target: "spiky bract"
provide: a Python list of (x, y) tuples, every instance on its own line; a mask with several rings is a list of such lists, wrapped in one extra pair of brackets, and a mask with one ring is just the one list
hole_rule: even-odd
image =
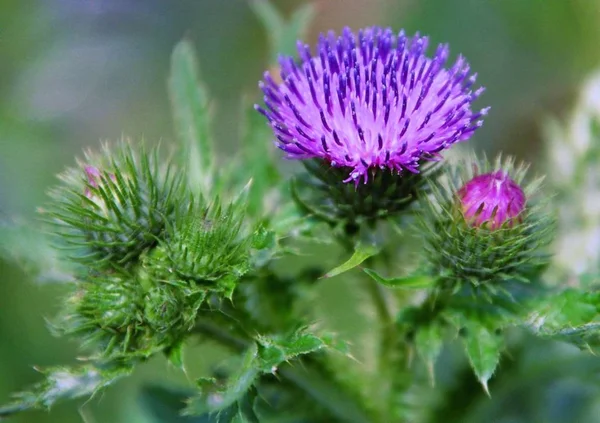
[(253, 228), (247, 228), (244, 220), (243, 203), (239, 202), (224, 206), (217, 202), (209, 206), (193, 205), (179, 218), (174, 226), (170, 227), (166, 241), (161, 243), (145, 261), (146, 267), (153, 272), (152, 277), (178, 285), (190, 294), (207, 291), (223, 293), (230, 296), (238, 279), (250, 269), (250, 252), (255, 232)]
[(417, 198), (428, 193), (428, 181), (436, 176), (438, 167), (434, 164), (423, 167), (421, 173), (404, 172), (400, 175), (388, 170), (374, 170), (369, 184), (363, 184), (356, 186), (344, 183), (341, 177), (349, 169), (343, 168), (333, 168), (321, 160), (316, 159), (303, 161), (308, 173), (300, 176), (292, 183), (294, 198), (304, 212), (333, 225), (340, 224), (348, 228), (357, 228), (363, 224), (372, 225), (379, 220), (393, 217), (399, 213), (408, 210)]
[(76, 291), (68, 300), (64, 311), (56, 322), (56, 327), (60, 333), (76, 336), (83, 340), (83, 346), (105, 358), (134, 355), (149, 356), (155, 349), (152, 340), (152, 335), (144, 318), (145, 292), (132, 275), (128, 276), (112, 276), (92, 277), (79, 283)]
[(128, 142), (123, 142), (112, 148), (105, 146), (101, 154), (88, 152), (78, 166), (70, 169), (61, 175), (62, 184), (51, 191), (53, 201), (46, 215), (54, 226), (55, 231), (70, 249), (73, 258), (79, 262), (97, 267), (111, 265), (125, 267), (133, 263), (143, 251), (155, 245), (167, 222), (172, 219), (181, 202), (181, 178), (172, 172), (170, 166), (162, 166), (159, 161), (159, 151), (157, 147), (149, 151), (134, 152)]
[(476, 161), (448, 165), (446, 174), (440, 183), (432, 188), (434, 194), (427, 199), (425, 210), (420, 219), (420, 228), (425, 240), (426, 257), (430, 273), (440, 278), (440, 284), (457, 289), (464, 283), (469, 282), (473, 285), (492, 289), (499, 288), (498, 282), (514, 280), (531, 281), (550, 260), (544, 248), (550, 241), (554, 225), (552, 217), (534, 195), (541, 182), (540, 178), (524, 186), (523, 190), (529, 202), (516, 221), (507, 220), (500, 226), (473, 226), (471, 221), (465, 217), (459, 195), (459, 191), (466, 183), (479, 175), (501, 171), (509, 175), (516, 184), (523, 186), (528, 166), (522, 165), (515, 166), (514, 161), (510, 159), (503, 160), (499, 157), (493, 165), (484, 159), (473, 165)]

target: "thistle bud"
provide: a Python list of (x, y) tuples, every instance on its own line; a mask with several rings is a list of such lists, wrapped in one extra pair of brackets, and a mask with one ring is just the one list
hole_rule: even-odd
[(527, 282), (533, 279), (548, 262), (549, 258), (544, 247), (550, 242), (554, 221), (533, 197), (540, 180), (523, 185), (527, 167), (522, 165), (515, 167), (513, 161), (499, 159), (493, 164), (483, 161), (473, 166), (461, 164), (448, 167), (442, 179), (446, 183), (439, 183), (424, 209), (421, 219), (421, 228), (426, 242), (427, 260), (430, 272), (448, 287), (458, 288), (466, 281), (473, 285), (491, 288), (500, 282), (514, 280)]
[(251, 267), (251, 251), (255, 235), (255, 231), (247, 232), (243, 204), (234, 203), (226, 207), (216, 204), (202, 208), (194, 204), (185, 212), (169, 230), (166, 241), (160, 243), (156, 249), (144, 259), (144, 265), (151, 272), (154, 279), (166, 281), (176, 286), (188, 296), (211, 292), (230, 298), (237, 282)]
[(57, 234), (72, 248), (72, 257), (85, 264), (97, 267), (106, 266), (126, 267), (136, 262), (142, 252), (156, 244), (164, 230), (167, 222), (172, 219), (180, 201), (181, 179), (170, 173), (167, 167), (159, 166), (157, 150), (134, 152), (128, 144), (124, 143), (113, 150), (105, 148), (102, 155), (86, 153), (85, 163), (64, 173), (61, 177), (63, 183), (52, 191), (53, 203), (48, 214)]
[(151, 335), (142, 319), (144, 308), (144, 293), (141, 287), (132, 278), (117, 276), (103, 276), (90, 278), (82, 282), (78, 282), (78, 288), (68, 300), (64, 311), (57, 321), (57, 328), (60, 333), (75, 336), (83, 340), (84, 346), (105, 357), (109, 357), (129, 355), (149, 355), (147, 351), (151, 344)]
[(155, 340), (159, 343), (168, 345), (180, 338), (193, 327), (198, 309), (204, 300), (204, 294), (201, 292), (191, 294), (184, 288), (168, 284), (159, 284), (148, 292), (145, 298), (144, 314), (144, 318), (152, 330)]
[(526, 201), (525, 194), (519, 185), (503, 170), (476, 176), (464, 185), (458, 192), (464, 217), (471, 225), (480, 227), (486, 224), (493, 230), (498, 229), (507, 222), (507, 226), (512, 226), (519, 218), (525, 207)]

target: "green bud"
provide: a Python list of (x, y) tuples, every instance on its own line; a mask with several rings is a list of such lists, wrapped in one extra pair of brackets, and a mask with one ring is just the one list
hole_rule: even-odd
[(113, 150), (107, 148), (99, 155), (88, 153), (79, 167), (69, 170), (61, 176), (62, 184), (51, 192), (54, 201), (47, 213), (57, 233), (72, 250), (73, 258), (85, 264), (98, 267), (110, 264), (121, 267), (134, 263), (142, 252), (156, 244), (165, 228), (166, 222), (174, 217), (181, 195), (181, 181), (171, 173), (168, 166), (164, 168), (159, 165), (158, 149), (135, 153), (127, 143), (122, 143)]
[(151, 335), (144, 321), (144, 293), (141, 287), (134, 280), (118, 276), (102, 276), (79, 283), (77, 291), (68, 299), (65, 312), (60, 316), (57, 327), (60, 332), (67, 335), (73, 335), (82, 339), (85, 347), (100, 353), (103, 357), (121, 356), (131, 354), (147, 355), (145, 351), (149, 349)]
[(240, 204), (235, 203), (226, 207), (216, 204), (206, 207), (192, 205), (184, 215), (180, 217), (169, 231), (166, 241), (162, 242), (144, 261), (145, 268), (154, 280), (163, 280), (178, 287), (189, 295), (196, 295), (200, 292), (215, 292), (230, 297), (237, 282), (251, 267), (251, 255), (255, 233), (262, 234), (256, 231), (247, 231), (244, 220), (244, 211)]
[[(503, 160), (499, 158), (493, 165), (484, 160), (474, 165), (462, 163), (449, 167), (439, 184), (433, 188), (433, 195), (425, 201), (426, 206), (420, 220), (420, 227), (425, 240), (426, 258), (430, 272), (439, 279), (441, 286), (457, 289), (465, 282), (491, 289), (498, 288), (497, 283), (512, 280), (530, 282), (550, 260), (544, 249), (552, 238), (553, 220), (535, 199), (534, 194), (539, 186), (540, 180), (523, 185), (527, 167), (523, 165), (516, 167), (511, 159)], [(495, 183), (497, 179), (487, 175), (501, 175), (515, 187), (522, 186), (524, 190), (513, 188), (516, 198), (512, 201), (504, 190), (482, 188), (482, 175), (487, 182)], [(470, 189), (468, 196), (479, 196), (478, 203), (465, 210), (466, 187)], [(519, 205), (518, 217), (509, 219), (507, 210), (511, 211)], [(483, 216), (487, 216), (491, 223), (487, 224)]]
[(205, 293), (201, 291), (191, 294), (178, 286), (167, 284), (160, 284), (149, 291), (145, 298), (144, 316), (152, 330), (154, 337), (162, 342), (172, 343), (183, 336), (187, 332), (193, 328), (198, 310), (202, 304), (205, 298)]

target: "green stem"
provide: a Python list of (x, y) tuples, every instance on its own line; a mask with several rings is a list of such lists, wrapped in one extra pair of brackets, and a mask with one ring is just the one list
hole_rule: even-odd
[[(372, 421), (363, 409), (344, 393), (342, 389), (323, 376), (318, 370), (311, 367), (309, 362), (304, 361), (295, 366), (287, 363), (278, 368), (278, 374), (284, 379), (303, 391), (316, 402), (326, 409), (341, 422), (356, 423), (368, 423)], [(239, 353), (251, 346), (251, 341), (235, 336), (216, 324), (198, 319), (193, 332), (206, 336)]]
[[(384, 374), (390, 363), (394, 345), (396, 342), (396, 332), (393, 312), (388, 302), (386, 289), (370, 277), (363, 278), (365, 288), (372, 300), (378, 319), (380, 327), (380, 333), (379, 370)], [(365, 261), (369, 266), (373, 267), (373, 256)]]

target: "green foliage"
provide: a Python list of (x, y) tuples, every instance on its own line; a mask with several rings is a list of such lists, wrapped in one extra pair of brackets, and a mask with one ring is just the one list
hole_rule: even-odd
[(356, 244), (354, 252), (352, 256), (344, 263), (329, 271), (324, 277), (327, 278), (333, 277), (350, 270), (354, 268), (362, 263), (370, 257), (374, 256), (380, 251), (380, 247), (376, 245), (370, 244), (359, 243)]
[[(461, 387), (447, 388), (447, 342), (461, 339), (463, 360), (476, 376), (468, 378), (481, 394), (477, 380), (489, 396), (488, 383), (496, 372), (504, 349), (513, 348), (505, 339), (506, 330), (525, 327), (542, 339), (563, 341), (594, 352), (600, 345), (600, 299), (594, 274), (571, 289), (553, 290), (543, 284), (543, 272), (551, 259), (545, 251), (553, 233), (553, 220), (535, 196), (540, 180), (526, 186), (528, 207), (518, 221), (493, 231), (486, 226), (475, 228), (466, 223), (457, 201), (457, 189), (476, 174), (503, 168), (521, 185), (527, 169), (508, 160), (475, 161), (449, 166), (428, 164), (420, 174), (372, 170), (367, 184), (343, 183), (350, 171), (315, 160), (304, 161), (305, 171), (289, 180), (279, 172), (274, 157), (271, 130), (252, 109), (245, 117), (240, 156), (219, 165), (210, 133), (210, 98), (199, 80), (197, 59), (189, 41), (180, 42), (172, 55), (169, 89), (179, 144), (176, 163), (161, 159), (159, 152), (121, 143), (98, 154), (88, 153), (78, 166), (62, 175), (63, 184), (52, 191), (53, 201), (44, 213), (70, 255), (66, 259), (36, 234), (16, 226), (0, 226), (0, 248), (34, 271), (70, 281), (72, 290), (53, 325), (56, 333), (77, 339), (88, 354), (86, 365), (76, 369), (56, 368), (44, 372), (45, 379), (0, 410), (0, 418), (30, 408), (46, 408), (60, 400), (94, 395), (158, 353), (163, 355), (177, 369), (184, 372), (190, 340), (207, 356), (217, 346), (219, 354), (196, 382), (185, 388), (145, 388), (141, 402), (155, 421), (211, 423), (299, 422), (399, 423), (424, 421), (431, 404), (457, 400)], [(290, 26), (268, 2), (254, 0), (251, 4), (267, 29), (276, 50), (287, 51), (311, 14), (308, 8), (295, 13)], [(348, 308), (336, 295), (349, 292), (363, 282), (369, 298), (362, 291), (347, 314), (366, 319), (367, 333), (358, 333), (352, 322), (335, 322), (335, 308)], [(337, 242), (351, 258), (335, 267), (321, 254)], [(335, 301), (323, 305), (322, 296), (333, 283)], [(334, 336), (320, 327), (334, 324), (340, 331)], [(417, 231), (406, 230), (417, 216)], [(460, 412), (447, 421), (464, 421)], [(345, 273), (364, 264), (363, 272)], [(344, 273), (344, 279), (323, 281)], [(39, 243), (39, 249), (28, 249), (30, 243)], [(410, 256), (404, 246), (416, 247)]]
[(268, 0), (251, 0), (250, 5), (261, 22), (269, 38), (271, 56), (270, 60), (272, 64), (276, 64), (278, 56), (283, 54), (288, 55), (294, 54), (297, 40), (302, 39), (315, 12), (313, 5), (309, 3), (302, 6), (296, 10), (287, 22), (277, 9)]
[(488, 381), (492, 376), (500, 360), (500, 354), (504, 344), (501, 334), (488, 328), (479, 322), (475, 321), (469, 321), (465, 327), (466, 332), (463, 337), (464, 347), (472, 367), (479, 381), (489, 396)]
[(107, 266), (126, 267), (134, 264), (141, 253), (155, 245), (165, 228), (167, 222), (173, 219), (181, 200), (181, 189), (180, 178), (174, 174), (170, 165), (160, 164), (158, 148), (147, 151), (134, 152), (128, 142), (121, 142), (112, 149), (105, 145), (101, 154), (87, 153), (78, 167), (69, 169), (61, 175), (62, 184), (51, 191), (52, 202), (42, 214), (53, 225), (52, 229), (57, 234), (74, 261), (97, 268)]
[(190, 391), (170, 389), (156, 385), (142, 387), (139, 397), (139, 401), (142, 407), (147, 413), (150, 422), (155, 423), (215, 423), (214, 419), (209, 416), (195, 416), (193, 417), (180, 415), (185, 405), (185, 399), (190, 396)]
[(554, 226), (553, 216), (547, 212), (545, 204), (536, 202), (532, 196), (537, 190), (541, 181), (537, 180), (525, 187), (525, 193), (528, 199), (528, 205), (520, 217), (521, 221), (512, 225), (508, 222), (498, 229), (492, 230), (486, 226), (476, 227), (469, 224), (465, 219), (458, 201), (457, 191), (475, 175), (501, 169), (507, 172), (518, 184), (522, 184), (527, 168), (522, 165), (516, 168), (511, 159), (503, 161), (500, 156), (493, 165), (486, 160), (473, 164), (459, 163), (446, 170), (445, 179), (431, 186), (433, 195), (425, 201), (426, 206), (424, 211), (419, 217), (419, 228), (425, 240), (425, 255), (431, 274), (440, 278), (439, 285), (459, 289), (460, 285), (467, 282), (490, 290), (503, 289), (501, 284), (514, 280), (529, 282), (535, 279), (549, 262), (550, 257), (545, 249), (552, 238)]
[(568, 289), (557, 295), (552, 295), (539, 304), (530, 315), (530, 326), (534, 333), (541, 337), (570, 343), (581, 349), (595, 353), (600, 350), (600, 292), (596, 291), (589, 292), (572, 289)]
[(188, 184), (191, 190), (206, 198), (210, 198), (210, 189), (214, 176), (214, 155), (209, 126), (209, 108), (206, 90), (199, 82), (199, 74), (197, 60), (193, 47), (189, 41), (183, 40), (175, 48), (171, 60), (171, 71), (168, 85), (173, 111), (173, 119), (182, 149), (182, 156), (186, 161), (185, 166)]
[(238, 370), (229, 377), (225, 383), (221, 385), (214, 379), (204, 379), (199, 382), (201, 394), (189, 400), (186, 413), (191, 415), (214, 414), (218, 414), (228, 410), (233, 406), (237, 405), (238, 409), (242, 407), (242, 403), (250, 393), (251, 389), (262, 375), (276, 374), (280, 366), (298, 357), (330, 348), (342, 348), (330, 337), (318, 337), (304, 330), (297, 330), (288, 335), (278, 336), (259, 336), (247, 348)]
[(362, 270), (375, 281), (390, 288), (407, 289), (419, 289), (432, 287), (436, 282), (436, 278), (428, 275), (418, 274), (403, 277), (387, 278), (380, 275), (374, 270), (366, 268)]
[(30, 390), (15, 394), (12, 402), (0, 408), (0, 418), (11, 415), (18, 411), (34, 408), (49, 408), (60, 400), (73, 399), (97, 394), (102, 390), (111, 385), (119, 379), (131, 374), (132, 366), (122, 364), (117, 366), (96, 367), (92, 365), (88, 365), (77, 368), (58, 367), (42, 371), (45, 377), (44, 381), (33, 386)]
[(441, 351), (443, 345), (445, 328), (438, 322), (434, 321), (419, 328), (415, 336), (414, 341), (416, 352), (426, 362), (429, 372), (430, 378), (432, 385), (435, 383), (434, 369), (434, 365)]

